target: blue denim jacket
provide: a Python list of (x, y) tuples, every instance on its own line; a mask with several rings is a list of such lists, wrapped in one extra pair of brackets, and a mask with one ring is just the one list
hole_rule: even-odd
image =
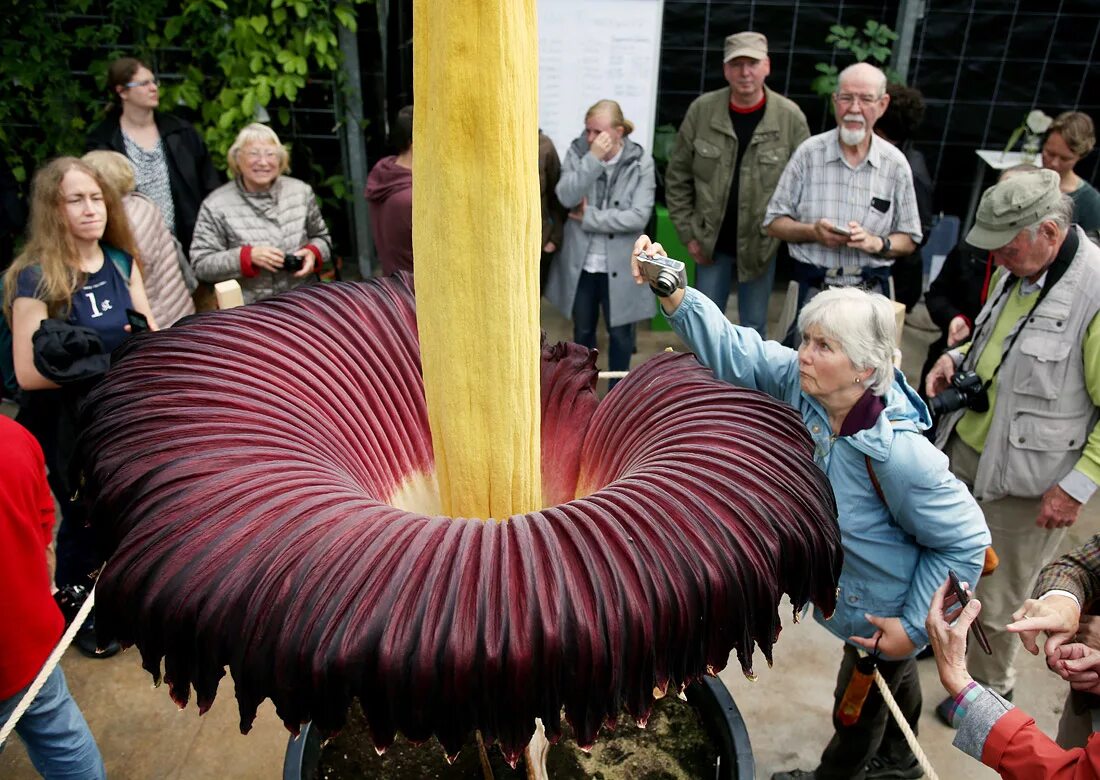
[[(679, 308), (667, 317), (675, 330), (717, 378), (745, 388), (760, 390), (797, 408), (815, 444), (815, 461), (828, 477), (836, 497), (844, 556), (836, 613), (828, 621), (815, 609), (815, 618), (844, 641), (850, 636), (870, 637), (876, 630), (863, 616), (898, 617), (917, 649), (929, 642), (924, 625), (933, 592), (945, 581), (949, 567), (965, 582), (977, 583), (990, 537), (983, 513), (965, 486), (949, 472), (947, 458), (920, 433), (931, 424), (925, 404), (896, 369), (894, 382), (883, 399), (886, 407), (874, 425), (853, 435), (833, 438), (826, 410), (818, 401), (801, 390), (797, 352), (772, 341), (763, 341), (754, 330), (732, 325), (708, 298), (689, 288)], [(879, 499), (867, 473), (865, 455), (869, 457), (890, 509)]]

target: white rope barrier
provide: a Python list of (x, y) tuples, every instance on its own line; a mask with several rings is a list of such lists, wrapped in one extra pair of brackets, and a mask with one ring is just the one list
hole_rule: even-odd
[(890, 712), (893, 716), (915, 756), (920, 766), (928, 780), (939, 780), (938, 776), (920, 745), (908, 722), (901, 711), (888, 686), (877, 668), (874, 673), (874, 680)]
[(14, 710), (11, 716), (0, 730), (0, 749), (2, 747), (22, 717), (34, 701), (89, 615), (94, 605), (95, 590), (93, 586), (76, 616), (47, 660), (37, 676)]

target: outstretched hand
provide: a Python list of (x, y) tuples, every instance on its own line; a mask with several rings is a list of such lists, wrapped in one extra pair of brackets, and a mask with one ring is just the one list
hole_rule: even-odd
[[(665, 255), (665, 250), (660, 243), (652, 241), (648, 236), (643, 234), (635, 242), (631, 256), (631, 272), (636, 284), (649, 283), (639, 263), (638, 258), (639, 253), (643, 252), (649, 255)], [(662, 307), (666, 313), (670, 315), (676, 311), (683, 299), (684, 295), (684, 289), (675, 289), (670, 296), (658, 296)]]
[(1039, 654), (1037, 641), (1039, 633), (1046, 633), (1048, 638), (1044, 644), (1044, 654), (1049, 657), (1063, 644), (1073, 641), (1079, 627), (1080, 609), (1076, 602), (1069, 597), (1058, 595), (1050, 595), (1043, 599), (1028, 599), (1012, 616), (1014, 621), (1005, 627), (1009, 632), (1018, 633), (1025, 648), (1033, 655)]

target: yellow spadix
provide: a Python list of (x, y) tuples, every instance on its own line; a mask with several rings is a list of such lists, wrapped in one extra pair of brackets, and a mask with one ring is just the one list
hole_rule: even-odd
[(501, 519), (540, 508), (539, 329), (538, 265), (540, 229), (537, 160), (537, 20), (534, 0), (416, 0), (414, 7), (414, 139), (413, 236), (419, 339), (442, 511), (445, 515)]

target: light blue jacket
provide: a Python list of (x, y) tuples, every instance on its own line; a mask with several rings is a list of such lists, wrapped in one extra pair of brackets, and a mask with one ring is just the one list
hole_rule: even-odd
[[(929, 642), (924, 626), (933, 592), (945, 581), (949, 567), (964, 581), (976, 584), (991, 537), (981, 510), (965, 486), (949, 472), (947, 457), (920, 433), (931, 424), (927, 408), (896, 368), (894, 382), (883, 400), (887, 406), (874, 426), (853, 435), (833, 438), (824, 406), (801, 390), (797, 352), (772, 341), (764, 342), (754, 330), (732, 325), (705, 296), (689, 288), (680, 307), (668, 318), (677, 333), (718, 378), (742, 387), (759, 390), (792, 405), (800, 412), (815, 444), (815, 461), (828, 477), (836, 497), (844, 556), (836, 612), (828, 621), (815, 610), (815, 618), (844, 641), (850, 636), (869, 637), (876, 631), (863, 615), (897, 617), (918, 649)], [(869, 456), (890, 510), (880, 500), (868, 475), (865, 456)]]

